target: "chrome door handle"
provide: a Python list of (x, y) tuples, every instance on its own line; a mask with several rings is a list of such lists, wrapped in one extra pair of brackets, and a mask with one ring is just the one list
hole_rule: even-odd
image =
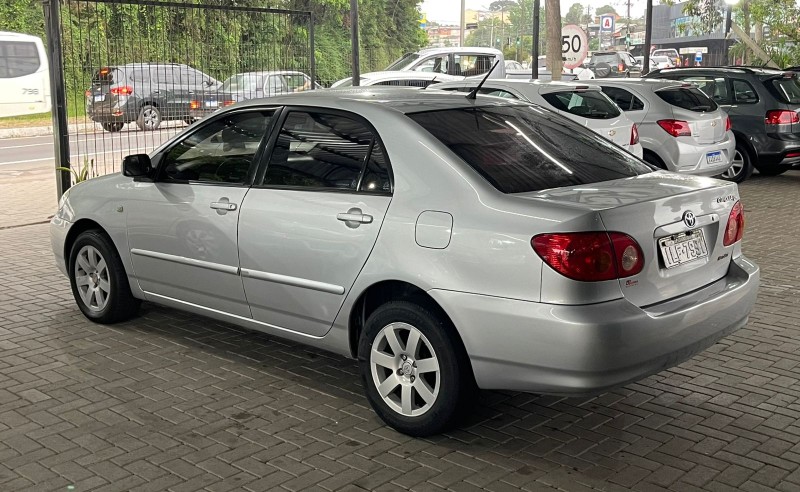
[(225, 201), (226, 202), (213, 202), (210, 204), (210, 208), (218, 210), (230, 211), (234, 211), (238, 208), (236, 204)]

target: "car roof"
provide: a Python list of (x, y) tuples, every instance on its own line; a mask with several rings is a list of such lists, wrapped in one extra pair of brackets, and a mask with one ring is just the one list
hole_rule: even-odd
[(403, 87), (381, 87), (367, 86), (316, 90), (247, 100), (230, 107), (235, 108), (269, 105), (285, 105), (310, 106), (336, 109), (344, 107), (358, 114), (360, 106), (368, 107), (372, 110), (379, 108), (389, 111), (405, 114), (427, 111), (501, 105), (516, 105), (524, 103), (513, 100), (503, 100), (491, 97), (476, 99), (466, 99), (465, 93)]
[(452, 53), (457, 52), (499, 55), (503, 54), (497, 48), (477, 47), (443, 47), (441, 48), (425, 48), (418, 51), (419, 55), (425, 55), (437, 53)]
[[(589, 90), (599, 90), (598, 86), (593, 86), (587, 81), (552, 81), (524, 79), (487, 79), (484, 85), (488, 84), (500, 87), (504, 86), (517, 89), (535, 87), (550, 89), (554, 91), (562, 89), (567, 90), (579, 87)], [(480, 80), (476, 79), (471, 79), (462, 81), (455, 81), (451, 83), (444, 83), (437, 85), (437, 88), (442, 86), (457, 85), (461, 86), (465, 84), (471, 87), (477, 86)]]
[(294, 75), (307, 75), (304, 73), (299, 71), (287, 70), (274, 70), (270, 71), (256, 71), (244, 72), (231, 75), (229, 78), (237, 76), (254, 75), (258, 76), (279, 75), (285, 75), (289, 74)]
[(729, 67), (689, 67), (662, 69), (655, 73), (660, 74), (670, 74), (675, 73), (679, 74), (683, 73), (687, 74), (696, 73), (709, 73), (713, 72), (717, 73), (740, 74), (778, 75), (784, 73), (785, 70), (763, 67), (740, 67), (733, 66)]
[(680, 87), (693, 86), (691, 84), (677, 80), (648, 78), (632, 79), (617, 78), (619, 79), (596, 79), (585, 82), (601, 86), (605, 85), (622, 87), (631, 86), (656, 91), (672, 87)]
[(425, 79), (429, 80), (439, 76), (443, 76), (449, 80), (450, 80), (451, 75), (433, 72), (426, 72), (405, 70), (403, 71), (382, 71), (370, 72), (361, 74), (361, 78), (370, 80), (373, 79)]

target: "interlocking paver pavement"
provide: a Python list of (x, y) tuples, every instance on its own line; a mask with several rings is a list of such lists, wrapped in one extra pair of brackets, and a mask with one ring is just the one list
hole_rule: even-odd
[[(800, 220), (797, 215), (800, 171), (773, 178), (755, 177), (741, 187), (748, 223), (744, 249), (762, 268), (762, 289), (749, 325), (683, 365), (598, 397), (578, 399), (505, 392), (482, 392), (466, 424), (446, 435), (416, 440), (387, 429), (367, 406), (353, 361), (171, 309), (145, 304), (138, 319), (110, 327), (92, 324), (83, 318), (71, 299), (68, 283), (53, 266), (45, 224), (0, 228), (0, 490), (127, 490), (418, 490), (713, 491), (800, 490), (800, 243)], [(51, 209), (38, 203), (27, 215), (15, 215), (13, 226), (45, 220)], [(31, 179), (31, 185), (16, 184), (19, 201), (30, 195), (23, 186), (46, 191), (41, 200), (51, 200), (52, 183)], [(5, 194), (11, 181), (1, 180)]]

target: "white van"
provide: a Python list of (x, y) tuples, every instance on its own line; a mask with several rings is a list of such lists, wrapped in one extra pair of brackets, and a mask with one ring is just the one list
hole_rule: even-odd
[(49, 112), (51, 108), (51, 100), (48, 61), (42, 40), (35, 36), (17, 33), (0, 31), (0, 117), (6, 117)]

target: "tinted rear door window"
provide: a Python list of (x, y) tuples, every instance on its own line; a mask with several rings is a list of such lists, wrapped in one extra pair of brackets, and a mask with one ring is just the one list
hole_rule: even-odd
[(602, 91), (616, 104), (624, 111), (636, 111), (644, 109), (644, 105), (641, 100), (627, 90), (614, 87), (602, 87)]
[(800, 82), (795, 78), (782, 78), (771, 81), (773, 87), (777, 92), (783, 103), (800, 104)]
[(718, 108), (717, 104), (697, 88), (689, 87), (691, 88), (673, 88), (656, 91), (656, 94), (663, 100), (669, 104), (684, 109), (697, 112), (705, 112), (714, 111)]
[(617, 117), (621, 114), (620, 110), (600, 91), (563, 91), (555, 93), (542, 94), (542, 97), (552, 106), (556, 109), (578, 116), (590, 119), (609, 119)]
[(490, 107), (464, 108), (408, 114), (408, 116), (433, 135), (500, 191), (506, 193), (530, 192), (545, 189), (586, 184), (629, 177), (650, 172), (651, 168), (617, 146), (581, 126), (551, 112), (534, 106), (494, 106)]

